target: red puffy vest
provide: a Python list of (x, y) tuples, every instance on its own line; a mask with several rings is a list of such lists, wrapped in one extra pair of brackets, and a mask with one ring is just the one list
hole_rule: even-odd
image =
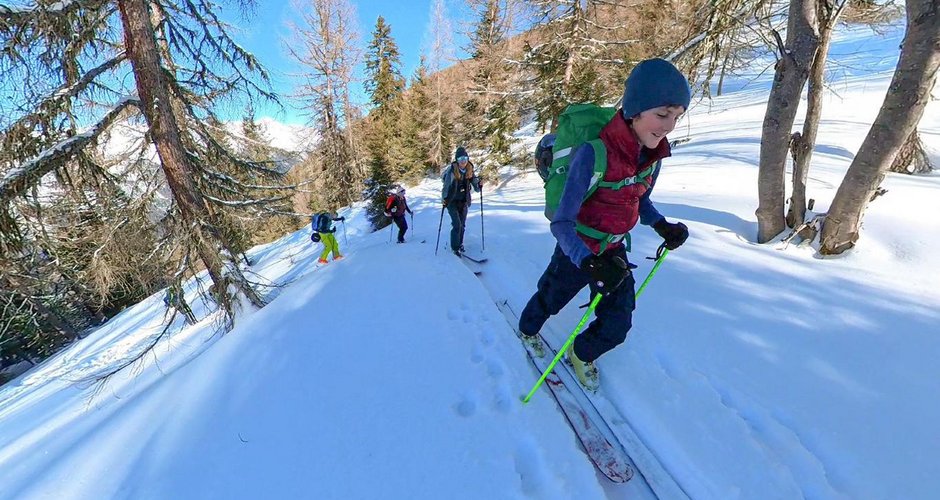
[[(639, 217), (639, 200), (647, 190), (646, 184), (636, 183), (617, 190), (600, 187), (582, 204), (577, 217), (579, 223), (604, 233), (619, 235), (626, 235), (636, 224)], [(641, 147), (629, 126), (618, 112), (602, 130), (599, 135), (607, 150), (607, 169), (604, 177), (604, 181), (617, 182), (635, 175), (661, 159), (671, 156), (669, 142), (664, 138), (655, 149), (648, 151), (647, 157), (642, 165), (637, 165)], [(602, 242), (579, 232), (578, 234), (593, 253), (599, 254)], [(622, 240), (609, 245), (605, 251), (623, 246)], [(652, 180), (651, 175), (645, 178), (648, 185)]]

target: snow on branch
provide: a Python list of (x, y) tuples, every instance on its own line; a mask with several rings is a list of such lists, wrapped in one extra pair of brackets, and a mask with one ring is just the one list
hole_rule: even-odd
[(80, 134), (68, 138), (45, 150), (34, 158), (12, 169), (0, 181), (0, 206), (4, 206), (12, 200), (37, 184), (42, 177), (71, 159), (91, 143), (118, 118), (125, 109), (131, 106), (140, 108), (140, 102), (135, 98), (125, 98), (107, 113), (94, 126)]

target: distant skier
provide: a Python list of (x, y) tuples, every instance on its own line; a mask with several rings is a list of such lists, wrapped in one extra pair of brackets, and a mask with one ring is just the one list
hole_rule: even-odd
[(405, 243), (404, 237), (408, 227), (405, 213), (414, 215), (412, 211), (408, 206), (405, 195), (406, 191), (404, 187), (399, 187), (396, 193), (389, 196), (386, 202), (385, 209), (385, 215), (392, 218), (399, 230), (398, 232), (397, 243)]
[(638, 222), (651, 226), (663, 238), (666, 249), (675, 249), (685, 242), (689, 233), (685, 224), (668, 222), (654, 207), (650, 195), (659, 173), (658, 161), (671, 155), (667, 137), (690, 104), (690, 89), (687, 80), (671, 63), (661, 59), (651, 59), (640, 62), (627, 77), (621, 108), (599, 133), (606, 153), (607, 166), (603, 181), (588, 195), (595, 166), (595, 150), (589, 143), (583, 143), (574, 151), (558, 206), (549, 227), (557, 242), (551, 261), (538, 282), (537, 289), (520, 315), (519, 329), (524, 341), (537, 353), (543, 349), (538, 333), (549, 317), (556, 314), (587, 284), (593, 294), (604, 294), (595, 311), (596, 318), (576, 339), (567, 353), (578, 379), (588, 389), (597, 389), (599, 382), (594, 361), (624, 341), (632, 323), (632, 313), (635, 307), (635, 284), (627, 258), (624, 240), (629, 244), (629, 232)]
[(464, 250), (463, 244), (466, 220), (471, 200), (471, 186), (477, 193), (481, 191), (482, 179), (474, 175), (474, 166), (470, 161), (465, 148), (461, 146), (456, 149), (454, 162), (444, 170), (442, 177), (442, 202), (451, 218), (452, 226), (450, 236), (450, 243), (452, 251), (459, 256)]
[(332, 252), (334, 261), (342, 260), (343, 256), (340, 252), (337, 240), (334, 235), (336, 230), (333, 224), (334, 221), (345, 221), (345, 217), (337, 217), (333, 214), (328, 212), (323, 212), (312, 216), (311, 221), (313, 232), (310, 239), (315, 242), (322, 242), (324, 246), (323, 250), (317, 262), (325, 265), (328, 262), (327, 257)]

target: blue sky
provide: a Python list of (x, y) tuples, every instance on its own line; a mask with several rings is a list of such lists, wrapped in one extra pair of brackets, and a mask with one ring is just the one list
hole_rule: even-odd
[[(279, 112), (276, 106), (259, 106), (257, 117), (269, 116), (286, 123), (305, 123), (305, 117), (297, 110), (291, 107), (291, 101), (287, 96), (292, 90), (291, 75), (301, 70), (284, 49), (282, 40), (290, 36), (287, 21), (294, 17), (290, 0), (262, 0), (257, 2), (254, 15), (246, 20), (240, 16), (237, 9), (226, 4), (225, 18), (242, 30), (232, 34), (242, 46), (254, 54), (270, 72), (275, 91), (283, 95), (284, 110)], [(402, 57), (402, 73), (409, 78), (418, 65), (430, 15), (431, 1), (403, 1), (391, 2), (379, 0), (351, 1), (356, 9), (363, 46), (370, 40), (378, 16), (383, 16), (392, 29), (392, 35), (398, 44)], [(457, 8), (448, 1), (448, 16), (455, 31), (460, 29), (461, 23), (457, 19)], [(455, 32), (453, 38), (459, 55), (464, 44), (464, 38)], [(231, 116), (235, 120), (241, 116)]]

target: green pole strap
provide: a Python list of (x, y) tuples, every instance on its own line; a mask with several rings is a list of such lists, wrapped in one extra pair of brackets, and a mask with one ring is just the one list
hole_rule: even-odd
[(656, 273), (664, 260), (669, 251), (666, 247), (661, 247), (661, 253), (657, 259), (649, 274), (636, 292), (635, 299), (638, 299), (640, 295)]
[[(596, 294), (588, 309), (582, 317), (580, 321), (550, 364), (530, 391), (522, 400), (524, 404), (529, 402), (532, 397), (570, 346), (572, 345), (575, 338), (580, 332), (602, 297), (602, 294)], [(635, 299), (638, 299), (640, 295), (651, 280), (658, 270), (669, 251), (666, 247), (661, 247), (661, 252), (649, 274), (635, 294)]]

